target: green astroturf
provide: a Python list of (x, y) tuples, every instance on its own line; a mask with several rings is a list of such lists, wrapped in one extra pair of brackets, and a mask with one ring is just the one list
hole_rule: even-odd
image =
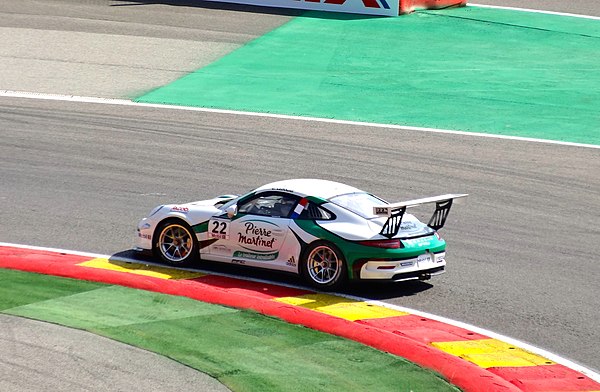
[(215, 62), (170, 84), (137, 98), (139, 102), (158, 103), (319, 117), (521, 136), (600, 145), (600, 21), (596, 20), (507, 10), (468, 7), (451, 10), (424, 11), (396, 18), (384, 18), (316, 13), (308, 13), (253, 41)]
[(421, 368), (400, 358), (348, 340), (315, 331), (252, 312), (208, 304), (185, 298), (109, 285), (0, 269), (0, 311), (8, 314), (43, 320), (89, 331), (164, 355), (213, 376), (234, 391), (393, 391), (459, 391), (435, 373)]

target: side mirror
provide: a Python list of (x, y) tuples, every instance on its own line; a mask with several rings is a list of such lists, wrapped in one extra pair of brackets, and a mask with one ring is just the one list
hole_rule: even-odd
[(235, 204), (230, 206), (226, 209), (226, 211), (227, 215), (230, 219), (237, 215), (237, 205)]

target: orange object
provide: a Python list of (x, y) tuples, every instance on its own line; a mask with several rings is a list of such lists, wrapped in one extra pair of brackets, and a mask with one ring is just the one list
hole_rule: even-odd
[(468, 0), (399, 0), (399, 13), (404, 14), (412, 12), (419, 9), (438, 9), (454, 7), (459, 7), (466, 6)]

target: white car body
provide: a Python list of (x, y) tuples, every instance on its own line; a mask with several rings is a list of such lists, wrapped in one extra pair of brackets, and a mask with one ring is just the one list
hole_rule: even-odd
[[(356, 188), (336, 182), (311, 179), (297, 179), (276, 182), (262, 186), (243, 196), (227, 195), (191, 203), (163, 205), (156, 208), (138, 224), (135, 249), (141, 251), (154, 251), (165, 261), (174, 265), (183, 264), (176, 253), (171, 254), (176, 247), (188, 248), (197, 245), (199, 259), (265, 268), (312, 276), (314, 270), (323, 275), (328, 271), (338, 277), (333, 280), (316, 277), (308, 281), (318, 287), (327, 288), (339, 285), (345, 278), (358, 279), (392, 280), (425, 279), (445, 271), (445, 243), (439, 236), (436, 229), (405, 212), (406, 208), (427, 203), (448, 203), (467, 195), (447, 195), (401, 203), (390, 204)], [(172, 241), (173, 232), (184, 234), (193, 231), (194, 241)], [(172, 222), (177, 225), (165, 234), (164, 226)], [(307, 253), (314, 256), (309, 263)], [(188, 262), (186, 250), (183, 262)], [(333, 266), (343, 266), (333, 271)]]

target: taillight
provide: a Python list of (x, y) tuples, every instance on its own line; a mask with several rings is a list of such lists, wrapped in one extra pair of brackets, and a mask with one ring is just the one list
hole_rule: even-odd
[(359, 243), (362, 245), (373, 247), (392, 249), (397, 249), (402, 247), (401, 243), (399, 239), (387, 239), (385, 240), (376, 240), (360, 241)]

